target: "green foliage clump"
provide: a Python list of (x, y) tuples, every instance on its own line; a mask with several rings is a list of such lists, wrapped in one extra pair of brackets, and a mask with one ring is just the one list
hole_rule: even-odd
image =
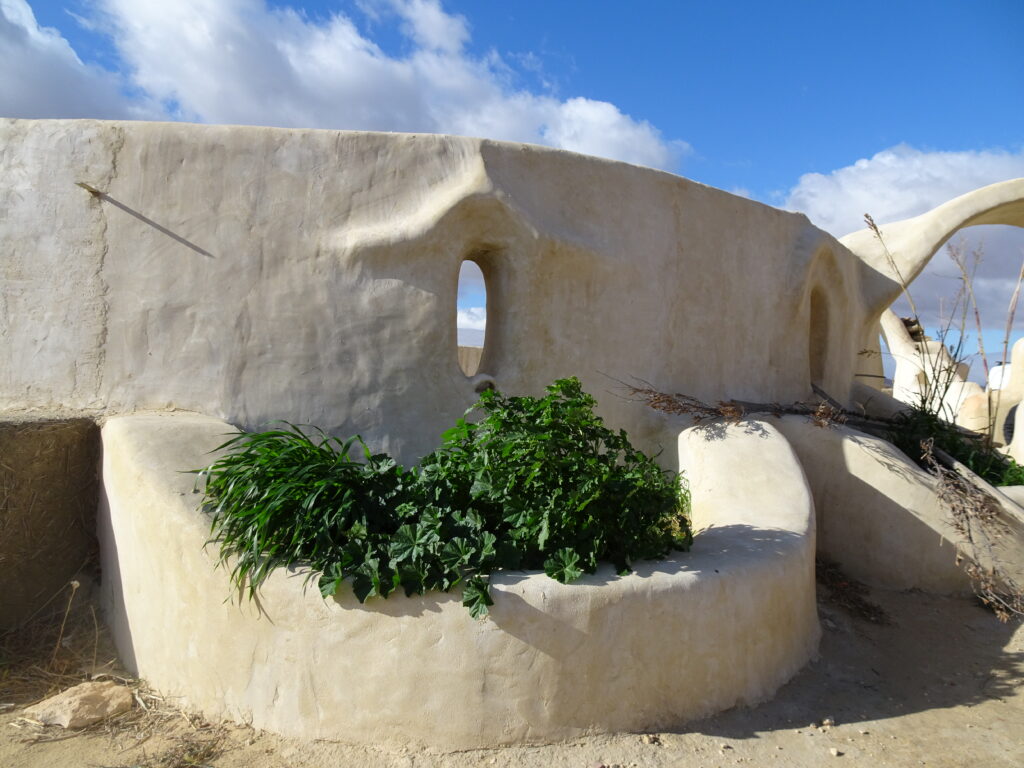
[[(690, 497), (678, 479), (663, 472), (651, 458), (633, 448), (623, 431), (613, 432), (593, 413), (594, 399), (572, 378), (555, 381), (544, 398), (506, 397), (494, 391), (485, 392), (472, 410), (483, 414), (479, 422), (462, 419), (443, 436), (442, 447), (422, 459), (419, 468), (404, 469), (386, 454), (372, 454), (358, 436), (343, 442), (318, 430), (313, 438), (294, 426), (260, 433), (240, 433), (222, 446), (229, 452), (201, 473), (207, 477), (204, 506), (212, 515), (212, 540), (220, 545), (221, 563), (231, 563), (233, 581), (254, 593), (274, 568), (298, 564), (310, 565), (326, 598), (348, 578), (359, 601), (403, 589), (407, 595), (462, 586), (464, 603), (475, 617), (485, 615), (490, 604), (488, 576), (497, 569), (542, 569), (551, 577), (568, 584), (608, 560), (624, 573), (634, 561), (661, 558), (674, 549), (687, 550), (692, 540), (687, 517)], [(358, 444), (360, 460), (350, 457)]]
[(1024, 484), (1024, 468), (1011, 458), (1000, 453), (981, 435), (975, 437), (949, 422), (933, 410), (917, 406), (895, 417), (889, 432), (889, 440), (907, 455), (923, 466), (921, 442), (931, 438), (933, 445), (959, 461), (992, 485), (999, 486)]

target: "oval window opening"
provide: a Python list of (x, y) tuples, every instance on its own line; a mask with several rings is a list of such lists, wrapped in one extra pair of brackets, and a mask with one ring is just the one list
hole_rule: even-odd
[(457, 317), (458, 361), (464, 375), (471, 377), (477, 374), (484, 349), (487, 314), (487, 300), (485, 280), (481, 269), (475, 261), (467, 259), (462, 262), (459, 273), (457, 303)]

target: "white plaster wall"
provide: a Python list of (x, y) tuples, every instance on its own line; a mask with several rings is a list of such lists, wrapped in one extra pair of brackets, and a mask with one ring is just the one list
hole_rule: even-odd
[[(921, 405), (927, 396), (929, 409), (938, 412), (946, 421), (955, 422), (967, 401), (976, 402), (977, 396), (984, 396), (984, 390), (977, 383), (965, 380), (969, 370), (968, 365), (954, 361), (942, 341), (915, 342), (901, 320), (890, 308), (881, 315), (881, 327), (891, 354), (895, 362), (892, 390), (892, 394), (895, 399), (912, 406)], [(964, 420), (971, 419), (965, 412)]]
[(773, 422), (793, 447), (808, 478), (816, 504), (818, 550), (838, 562), (849, 575), (871, 585), (892, 589), (920, 589), (935, 593), (971, 593), (970, 581), (956, 562), (957, 535), (949, 523), (947, 513), (936, 496), (936, 479), (919, 468), (891, 443), (843, 426), (817, 427), (807, 417), (790, 415)]
[[(707, 399), (790, 401), (808, 396), (813, 355), (825, 389), (843, 399), (857, 351), (859, 261), (804, 218), (664, 173), (544, 148), (451, 137), (170, 124), (0, 120), (0, 171), (10, 182), (0, 193), (6, 210), (0, 220), (0, 410), (62, 409), (108, 413), (177, 408), (215, 415), (252, 428), (277, 418), (316, 423), (336, 433), (358, 433), (408, 462), (434, 447), (437, 435), (475, 399), (474, 383), (458, 369), (455, 311), (459, 264), (468, 255), (480, 262), (488, 282), (488, 343), (480, 366), (504, 392), (535, 393), (556, 377), (576, 375), (600, 398), (602, 413), (648, 449), (658, 448), (660, 417), (616, 394), (616, 380), (640, 379)], [(76, 180), (92, 184), (108, 196), (97, 198), (75, 185)]]
[(800, 466), (784, 438), (768, 424), (751, 421), (714, 435), (685, 429), (679, 439), (701, 532), (689, 554), (637, 566), (637, 573), (619, 579), (609, 566), (573, 585), (561, 585), (541, 574), (505, 573), (494, 576), (491, 618), (472, 621), (457, 595), (432, 593), (416, 598), (394, 597), (359, 607), (347, 586), (331, 601), (301, 587), (305, 573), (277, 571), (261, 591), (259, 606), (228, 601), (228, 573), (214, 568), (216, 551), (203, 551), (209, 525), (192, 490), (192, 478), (178, 471), (205, 464), (229, 425), (216, 419), (191, 415), (147, 414), (110, 419), (103, 429), (104, 508), (100, 515), (106, 613), (124, 662), (161, 691), (213, 716), (229, 716), (281, 733), (376, 743), (412, 743), (454, 748), (570, 738), (585, 732), (665, 728), (732, 706), (765, 700), (813, 655), (819, 638), (814, 592), (814, 524), (810, 496)]

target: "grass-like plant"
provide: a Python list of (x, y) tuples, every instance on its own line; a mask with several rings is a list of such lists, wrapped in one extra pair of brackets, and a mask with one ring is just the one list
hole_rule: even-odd
[(568, 584), (608, 560), (624, 573), (634, 561), (661, 558), (674, 549), (685, 551), (693, 540), (688, 522), (689, 496), (681, 480), (662, 471), (653, 459), (634, 449), (623, 431), (610, 431), (593, 412), (594, 400), (574, 377), (553, 382), (544, 398), (506, 397), (494, 391), (485, 392), (467, 415), (478, 412), (480, 420), (462, 419), (443, 435), (441, 448), (425, 457), (418, 468), (405, 469), (385, 454), (372, 454), (360, 437), (342, 441), (315, 429), (305, 431), (294, 426), (258, 433), (240, 433), (220, 447), (228, 452), (199, 474), (206, 478), (204, 506), (212, 517), (212, 541), (219, 544), (221, 562), (231, 568), (233, 582), (254, 592), (276, 567), (303, 564), (311, 567), (324, 597), (332, 595), (348, 579), (360, 603), (373, 596), (385, 597), (400, 588), (409, 594), (462, 587), (463, 601), (475, 618), (486, 614), (491, 603), (487, 576), (498, 569), (542, 569), (551, 577)]

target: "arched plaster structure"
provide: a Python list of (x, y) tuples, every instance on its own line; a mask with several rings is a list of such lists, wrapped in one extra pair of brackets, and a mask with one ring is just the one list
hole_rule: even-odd
[(955, 361), (941, 341), (915, 341), (900, 318), (890, 309), (882, 313), (880, 324), (890, 352), (895, 362), (892, 391), (893, 397), (904, 403), (918, 405), (927, 400), (928, 405), (948, 421), (960, 423), (958, 418), (964, 405), (972, 398), (985, 397), (984, 389), (975, 382), (967, 381), (968, 369), (967, 364)]
[(854, 367), (864, 383), (877, 387), (881, 386), (881, 367), (878, 342), (880, 331), (879, 318), (923, 269), (938, 250), (958, 231), (966, 227), (980, 225), (1003, 225), (1024, 227), (1024, 179), (1012, 179), (971, 191), (916, 217), (879, 226), (884, 244), (869, 227), (844, 236), (839, 241), (860, 259), (863, 271), (861, 301), (866, 321), (862, 327), (858, 351), (862, 354)]
[[(409, 463), (434, 447), (438, 435), (475, 400), (480, 382), (461, 373), (454, 325), (458, 267), (468, 257), (480, 264), (488, 281), (489, 321), (482, 370), (509, 393), (538, 393), (553, 379), (576, 374), (599, 397), (601, 414), (647, 449), (676, 449), (663, 443), (660, 417), (616, 394), (617, 382), (640, 379), (707, 400), (791, 401), (811, 396), (812, 345), (821, 387), (843, 400), (849, 387), (861, 323), (861, 265), (855, 256), (805, 218), (662, 172), (539, 147), (456, 137), (124, 122), (0, 120), (3, 219), (0, 223), (1, 304), (8, 333), (0, 342), (0, 410), (38, 412), (60, 409), (101, 414), (176, 408), (205, 413), (251, 428), (282, 418), (364, 438)], [(103, 194), (93, 195), (75, 184), (82, 181)]]
[(678, 431), (680, 461), (690, 480), (695, 523), (702, 527), (691, 552), (654, 563), (638, 563), (633, 574), (618, 578), (609, 565), (571, 585), (562, 585), (540, 573), (498, 573), (491, 578), (494, 602), (487, 620), (473, 621), (455, 593), (391, 598), (359, 605), (347, 586), (326, 602), (313, 585), (304, 590), (304, 571), (276, 571), (261, 590), (258, 603), (226, 601), (227, 573), (215, 567), (217, 552), (204, 550), (210, 521), (196, 506), (192, 477), (178, 470), (205, 463), (231, 426), (217, 419), (185, 414), (143, 414), (110, 419), (103, 428), (103, 509), (100, 528), (107, 613), (122, 659), (159, 690), (212, 717), (230, 717), (285, 734), (380, 744), (423, 744), (452, 749), (565, 739), (591, 732), (668, 728), (728, 707), (765, 700), (814, 655), (819, 637), (814, 588), (814, 512), (806, 480), (792, 449), (771, 423), (751, 420), (735, 426)]
[[(987, 390), (985, 401), (977, 403), (975, 407), (979, 409), (983, 406), (984, 415), (988, 417), (990, 409), (995, 411), (991, 419), (993, 432), (998, 443), (1003, 444), (1007, 432), (1013, 433), (1009, 451), (1019, 463), (1024, 457), (1024, 433), (1016, 432), (1016, 416), (1021, 413), (1021, 409), (1012, 410), (1024, 400), (1024, 339), (1019, 339), (1014, 344), (1010, 352), (1009, 369), (1009, 377), (1006, 377), (1004, 371), (1003, 386), (997, 391)], [(1007, 430), (1007, 420), (1014, 417), (1014, 425)]]
[(839, 241), (861, 259), (864, 265), (863, 299), (869, 316), (877, 317), (897, 299), (904, 285), (909, 285), (925, 267), (935, 253), (961, 228), (978, 225), (1004, 225), (1024, 227), (1024, 179), (1012, 179), (971, 191), (916, 217), (879, 226), (885, 244), (880, 242), (872, 230), (866, 228), (842, 237)]
[[(550, 149), (459, 137), (122, 122), (0, 120), (0, 385), (0, 411), (23, 418), (57, 412), (106, 420), (103, 430), (103, 585), (109, 618), (125, 661), (162, 690), (212, 715), (224, 714), (292, 734), (466, 746), (561, 738), (588, 731), (654, 728), (767, 697), (812, 655), (819, 633), (814, 613), (814, 527), (807, 481), (788, 443), (770, 422), (691, 431), (616, 393), (616, 381), (640, 380), (707, 400), (789, 402), (810, 397), (813, 384), (845, 403), (852, 392), (865, 328), (875, 328), (891, 279), (868, 249), (865, 257), (796, 215), (665, 173)], [(473, 623), (454, 595), (390, 600), (362, 608), (344, 594), (329, 602), (301, 591), (302, 573), (274, 573), (257, 607), (223, 602), (228, 580), (202, 548), (209, 529), (184, 470), (206, 464), (229, 424), (253, 429), (275, 419), (317, 424), (414, 463), (490, 381), (509, 394), (532, 394), (565, 375), (579, 375), (608, 423), (689, 476), (700, 533), (691, 553), (617, 580), (607, 570), (568, 587), (536, 575), (498, 574), (492, 620)], [(489, 381), (461, 372), (455, 328), (458, 269), (467, 257), (480, 264), (488, 284), (488, 339), (479, 366)], [(1019, 209), (998, 199), (970, 219), (1005, 218)]]

